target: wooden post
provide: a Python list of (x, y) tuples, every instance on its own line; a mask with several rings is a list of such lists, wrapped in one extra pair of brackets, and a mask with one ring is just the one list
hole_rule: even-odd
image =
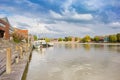
[(19, 61), (19, 59), (17, 55), (15, 58), (15, 63), (18, 63)]
[(26, 43), (26, 54), (28, 51), (28, 47)]
[(16, 46), (16, 50), (18, 50), (18, 46)]
[(11, 49), (9, 48), (7, 48), (6, 61), (6, 73), (9, 74), (11, 73)]
[(20, 49), (20, 58), (23, 58), (23, 50), (21, 46)]

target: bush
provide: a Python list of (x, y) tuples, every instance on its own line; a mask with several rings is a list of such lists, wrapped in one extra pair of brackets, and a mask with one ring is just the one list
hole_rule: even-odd
[(22, 41), (24, 38), (21, 34), (14, 32), (12, 35), (14, 42), (18, 43)]

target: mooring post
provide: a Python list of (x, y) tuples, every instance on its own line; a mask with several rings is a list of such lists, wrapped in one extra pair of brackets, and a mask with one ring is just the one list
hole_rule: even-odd
[(16, 46), (16, 50), (18, 50), (18, 46)]
[(27, 53), (29, 48), (28, 44), (27, 43), (26, 45)]
[(29, 50), (29, 44), (26, 44), (27, 53)]
[(21, 46), (20, 48), (20, 57), (22, 60), (23, 56), (23, 50)]
[(15, 58), (15, 63), (17, 64), (19, 61), (19, 59), (17, 55)]
[(7, 48), (7, 50), (6, 54), (7, 52), (6, 57), (6, 73), (9, 74), (11, 73), (11, 49), (9, 48)]
[(26, 55), (28, 51), (27, 43), (25, 46), (26, 50)]

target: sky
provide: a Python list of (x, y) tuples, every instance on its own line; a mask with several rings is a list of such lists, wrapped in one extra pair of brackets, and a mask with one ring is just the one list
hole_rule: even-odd
[(99, 35), (106, 35), (120, 33), (120, 0), (0, 0), (0, 18), (7, 17), (11, 25), (11, 26), (16, 27), (22, 29), (28, 29), (30, 34), (36, 35), (40, 37), (61, 37), (70, 36), (83, 37), (86, 35), (94, 36)]

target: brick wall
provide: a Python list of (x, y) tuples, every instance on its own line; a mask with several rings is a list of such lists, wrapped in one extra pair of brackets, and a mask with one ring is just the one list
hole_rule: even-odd
[(4, 39), (8, 40), (9, 38), (10, 40), (9, 28), (10, 27), (9, 23), (5, 22), (4, 20), (0, 19), (0, 23), (6, 26), (3, 26), (5, 27), (0, 26), (0, 30), (3, 30), (4, 32)]

